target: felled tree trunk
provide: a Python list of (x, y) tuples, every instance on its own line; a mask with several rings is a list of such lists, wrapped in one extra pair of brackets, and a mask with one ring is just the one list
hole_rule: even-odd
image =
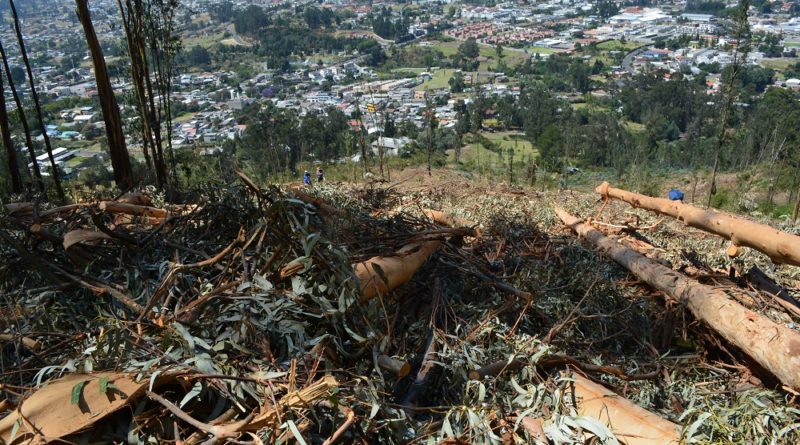
[(605, 182), (595, 189), (602, 197), (622, 200), (638, 208), (642, 208), (675, 218), (690, 226), (718, 235), (731, 241), (731, 246), (728, 250), (728, 254), (732, 257), (738, 256), (740, 246), (750, 247), (768, 255), (775, 264), (789, 264), (800, 267), (800, 237), (783, 232), (766, 225), (756, 223), (724, 213), (700, 209), (684, 203), (661, 198), (654, 198), (611, 187)]
[(133, 186), (133, 175), (124, 135), (122, 130), (120, 114), (108, 74), (103, 54), (92, 23), (88, 7), (87, 0), (76, 0), (77, 14), (83, 27), (93, 62), (97, 87), (102, 109), (115, 181), (118, 187), (123, 190), (127, 190)]
[(621, 442), (630, 445), (658, 445), (679, 444), (678, 426), (638, 406), (604, 387), (578, 375), (572, 375), (568, 377), (575, 381), (570, 386), (571, 392), (576, 400), (576, 409), (580, 415), (587, 416), (598, 420), (607, 426)]
[(439, 239), (408, 244), (397, 251), (395, 255), (386, 257), (378, 256), (357, 264), (353, 267), (359, 282), (361, 292), (360, 301), (367, 301), (379, 294), (385, 294), (397, 287), (409, 281), (426, 260), (438, 249), (442, 242)]
[(698, 283), (673, 270), (643, 256), (611, 239), (579, 220), (562, 209), (556, 207), (555, 212), (562, 221), (578, 234), (590, 241), (602, 252), (653, 287), (684, 303), (695, 316), (774, 375), (784, 384), (796, 390), (800, 389), (800, 334), (761, 315), (751, 311), (731, 299), (720, 289)]

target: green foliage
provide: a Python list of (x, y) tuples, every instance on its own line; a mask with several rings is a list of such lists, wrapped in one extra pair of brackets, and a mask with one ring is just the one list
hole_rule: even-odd
[(256, 35), (265, 27), (271, 23), (269, 16), (265, 13), (264, 9), (259, 6), (251, 5), (243, 10), (239, 10), (234, 13), (233, 19), (236, 31), (241, 34)]
[(725, 188), (719, 187), (717, 190), (716, 194), (713, 195), (711, 203), (711, 207), (718, 209), (730, 209), (734, 205), (736, 201), (731, 191)]

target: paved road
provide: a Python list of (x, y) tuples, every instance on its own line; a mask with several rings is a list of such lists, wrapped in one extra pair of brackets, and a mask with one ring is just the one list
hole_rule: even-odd
[(632, 74), (635, 74), (635, 70), (633, 64), (634, 59), (640, 54), (648, 50), (648, 46), (643, 46), (633, 50), (624, 56), (622, 63), (622, 68)]

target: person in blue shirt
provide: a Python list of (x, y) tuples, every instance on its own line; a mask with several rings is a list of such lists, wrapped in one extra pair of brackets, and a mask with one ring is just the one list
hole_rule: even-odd
[(306, 185), (311, 185), (311, 180), (312, 182), (311, 175), (307, 170), (305, 171), (304, 172), (303, 179), (303, 183)]

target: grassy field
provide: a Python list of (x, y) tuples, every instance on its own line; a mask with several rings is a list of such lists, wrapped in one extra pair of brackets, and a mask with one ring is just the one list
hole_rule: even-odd
[(425, 90), (425, 91), (434, 89), (449, 88), (449, 81), (455, 71), (454, 69), (440, 69), (433, 73), (432, 79), (423, 83), (419, 85), (414, 88), (416, 90)]
[(537, 53), (540, 54), (552, 54), (558, 52), (555, 50), (550, 48), (538, 46), (532, 46), (525, 49), (531, 54)]
[(634, 132), (642, 132), (646, 130), (646, 125), (635, 122), (627, 121), (623, 124), (629, 131)]
[[(473, 142), (466, 145), (462, 148), (461, 157), (462, 164), (470, 165), (478, 168), (506, 168), (508, 156), (508, 150), (514, 148), (514, 160), (515, 166), (529, 161), (531, 157), (538, 158), (538, 152), (530, 142), (524, 138), (524, 134), (512, 132), (484, 132), (480, 134), (501, 147), (503, 152), (501, 164), (501, 157), (497, 152), (486, 149), (480, 142)], [(455, 153), (451, 149), (448, 153), (448, 162), (455, 162)]]
[(598, 49), (608, 51), (630, 51), (642, 45), (636, 42), (623, 42), (619, 40), (610, 40), (605, 42), (599, 43), (597, 46)]
[[(481, 70), (485, 66), (495, 66), (497, 57), (494, 46), (483, 44), (479, 44), (479, 59), (481, 62)], [(438, 42), (429, 42), (432, 44), (426, 46), (433, 49), (441, 51), (446, 58), (457, 53), (459, 46), (464, 42), (460, 41)], [(506, 65), (514, 66), (529, 56), (522, 52), (505, 49), (503, 54)], [(546, 48), (542, 48), (543, 55), (547, 51), (554, 52)]]
[(762, 60), (762, 64), (764, 67), (773, 69), (779, 71), (785, 70), (785, 69), (794, 64), (800, 62), (800, 58), (778, 58), (770, 59), (766, 58)]
[(210, 33), (191, 36), (183, 39), (182, 43), (184, 48), (189, 49), (195, 46), (200, 46), (205, 48), (209, 48), (218, 43), (222, 42), (225, 38), (223, 32), (218, 32), (214, 33)]

